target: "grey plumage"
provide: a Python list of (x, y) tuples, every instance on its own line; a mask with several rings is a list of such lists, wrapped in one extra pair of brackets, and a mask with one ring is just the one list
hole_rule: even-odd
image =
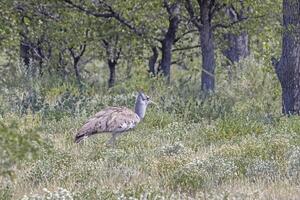
[(104, 109), (97, 113), (84, 124), (77, 133), (75, 137), (75, 142), (78, 143), (82, 140), (90, 136), (95, 134), (108, 132), (112, 133), (112, 137), (109, 141), (110, 144), (115, 142), (116, 136), (122, 133), (134, 128), (144, 117), (146, 110), (148, 104), (152, 102), (144, 93), (140, 92), (139, 93), (136, 99), (135, 106), (135, 112), (125, 107), (109, 107)]

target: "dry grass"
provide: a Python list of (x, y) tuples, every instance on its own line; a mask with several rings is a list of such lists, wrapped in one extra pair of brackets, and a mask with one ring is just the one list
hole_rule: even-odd
[[(106, 105), (133, 105), (133, 95), (129, 92), (125, 95), (119, 94), (123, 86), (136, 84), (133, 82), (125, 83), (106, 95), (93, 94), (80, 99), (76, 91), (66, 95), (66, 88), (58, 86), (46, 92), (47, 99), (39, 103), (40, 109), (34, 113), (19, 113), (17, 107), (10, 107), (10, 103), (0, 96), (1, 123), (5, 125), (1, 138), (10, 131), (24, 136), (33, 132), (41, 137), (32, 139), (45, 142), (36, 146), (35, 151), (39, 152), (35, 158), (28, 157), (18, 161), (14, 155), (7, 156), (12, 162), (12, 178), (1, 176), (0, 198), (5, 199), (141, 199), (300, 199), (300, 193), (300, 119), (296, 117), (287, 118), (280, 116), (280, 97), (277, 92), (278, 85), (272, 74), (264, 75), (263, 70), (252, 64), (245, 62), (248, 68), (236, 76), (229, 86), (223, 74), (219, 74), (219, 89), (214, 96), (205, 101), (199, 97), (195, 81), (181, 88), (179, 84), (164, 90), (158, 83), (140, 82), (145, 84), (155, 101), (159, 103), (159, 107), (149, 107), (145, 121), (139, 125), (137, 129), (119, 138), (116, 148), (108, 148), (105, 144), (110, 135), (99, 135), (88, 139), (82, 144), (73, 144), (74, 134), (88, 116)], [(12, 129), (7, 128), (14, 120), (18, 127)], [(17, 146), (8, 146), (5, 150), (10, 151)], [(157, 89), (151, 90), (151, 83)], [(259, 81), (264, 76), (264, 84)]]

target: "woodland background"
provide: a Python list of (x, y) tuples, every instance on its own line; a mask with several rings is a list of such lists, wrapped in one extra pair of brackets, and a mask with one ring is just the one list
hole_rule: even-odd
[[(295, 0), (153, 0), (105, 0), (1, 0), (0, 5), (0, 156), (0, 199), (236, 199), (298, 199), (300, 195), (300, 120), (298, 116), (300, 109), (299, 84), (300, 54), (299, 29), (299, 2)], [(122, 106), (133, 107), (136, 92), (142, 90), (150, 96), (159, 106), (149, 106), (145, 120), (132, 132), (119, 138), (116, 148), (105, 147), (108, 135), (94, 137), (79, 145), (74, 143), (74, 134), (87, 118), (106, 106)]]

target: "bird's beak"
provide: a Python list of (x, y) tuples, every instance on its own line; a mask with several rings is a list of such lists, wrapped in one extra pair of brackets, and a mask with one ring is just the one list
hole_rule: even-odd
[(149, 99), (149, 103), (153, 104), (157, 106), (158, 106), (158, 104), (150, 100)]

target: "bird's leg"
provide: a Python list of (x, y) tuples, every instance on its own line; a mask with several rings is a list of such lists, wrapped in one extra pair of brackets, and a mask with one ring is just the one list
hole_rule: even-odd
[(116, 134), (114, 133), (112, 133), (112, 137), (108, 140), (107, 145), (110, 146), (114, 147), (115, 146), (116, 138)]

